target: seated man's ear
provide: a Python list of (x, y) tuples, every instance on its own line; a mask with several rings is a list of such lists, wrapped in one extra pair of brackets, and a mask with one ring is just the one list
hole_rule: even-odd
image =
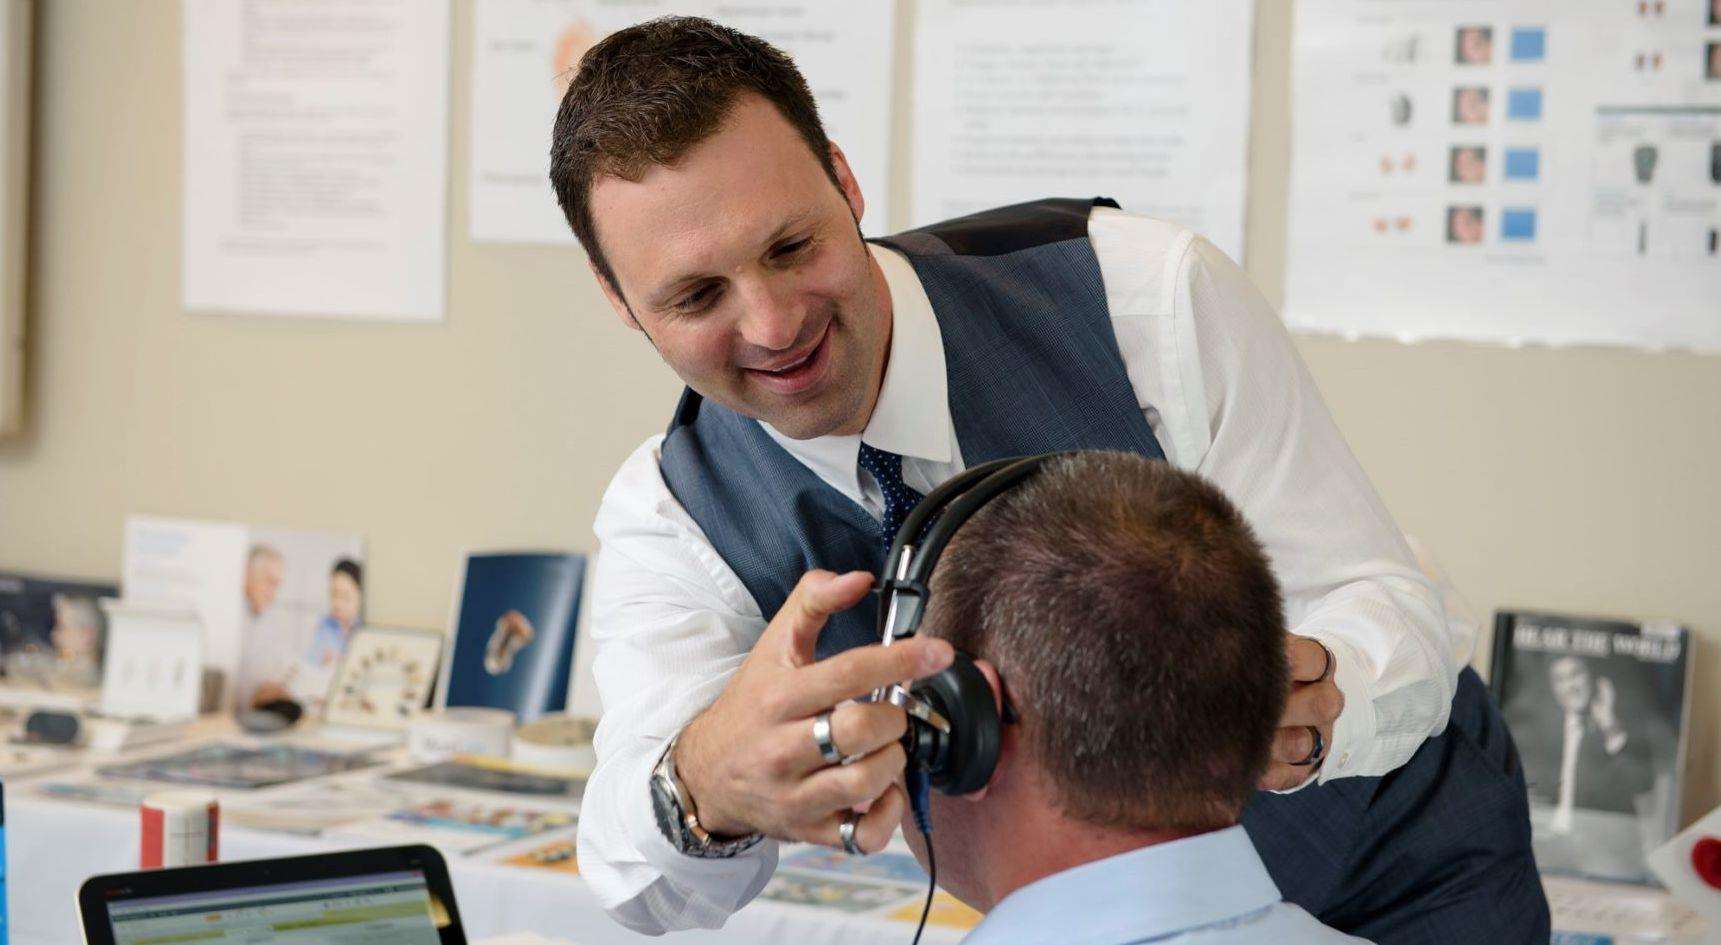
[[(962, 796), (965, 800), (976, 801), (985, 798), (1004, 772), (1007, 764), (1014, 758), (1016, 744), (1014, 726), (1000, 724), (999, 759), (987, 784), (978, 790)], [(985, 659), (975, 659), (974, 666), (985, 677), (993, 697), (994, 707), (1002, 719), (1004, 710), (1003, 688), (1000, 675), (995, 665)]]

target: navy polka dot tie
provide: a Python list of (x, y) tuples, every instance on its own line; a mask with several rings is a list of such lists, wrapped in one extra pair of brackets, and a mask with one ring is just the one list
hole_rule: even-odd
[(922, 499), (923, 495), (905, 484), (902, 475), (902, 457), (898, 454), (879, 450), (863, 442), (859, 447), (858, 466), (870, 473), (882, 491), (885, 506), (882, 524), (884, 546), (887, 555), (897, 533), (908, 514)]

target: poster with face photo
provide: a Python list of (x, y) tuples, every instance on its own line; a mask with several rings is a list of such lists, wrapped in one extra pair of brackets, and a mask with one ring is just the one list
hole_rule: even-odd
[(238, 704), (243, 707), (285, 698), (312, 710), (324, 700), (348, 641), (363, 621), (365, 593), (363, 540), (355, 534), (253, 527), (249, 529), (242, 585), (243, 603), (241, 619), (242, 658), (238, 683)]
[(1679, 780), (1682, 771), (1690, 640), (1686, 630), (1667, 623), (1637, 623), (1506, 610), (1496, 615), (1492, 687), (1521, 756), (1529, 791), (1536, 858), (1542, 870), (1623, 882), (1651, 882), (1645, 856), (1674, 833), (1678, 816)]

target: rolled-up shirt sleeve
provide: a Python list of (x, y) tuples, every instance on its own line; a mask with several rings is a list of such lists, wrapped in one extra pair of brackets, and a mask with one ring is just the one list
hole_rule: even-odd
[(1120, 349), (1143, 408), (1171, 461), (1212, 481), (1238, 506), (1265, 547), (1282, 589), (1290, 632), (1318, 639), (1335, 654), (1335, 680), (1345, 700), (1319, 780), (1386, 773), (1404, 764), (1427, 737), (1442, 732), (1475, 629), (1445, 610), (1450, 591), (1423, 568), (1346, 443), (1280, 319), (1239, 267), (1210, 243), (1185, 229), (1112, 210), (1097, 210), (1089, 226), (1103, 270)]
[(1191, 326), (1199, 350), (1211, 443), (1196, 469), (1234, 499), (1266, 548), (1282, 586), (1290, 632), (1320, 640), (1335, 654), (1335, 681), (1345, 700), (1319, 780), (1386, 773), (1404, 764), (1427, 737), (1445, 730), (1459, 670), (1439, 588), (1428, 578), (1343, 437), (1280, 319), (1240, 269), (1207, 241), (1196, 238), (1184, 260), (1176, 307), (1178, 320)]
[(664, 484), (657, 464), (661, 436), (648, 440), (623, 464), (604, 495), (594, 526), (599, 545), (594, 566), (589, 633), (596, 650), (593, 668), (604, 710), (595, 737), (597, 764), (585, 790), (579, 826), (578, 853), (582, 876), (608, 913), (625, 926), (648, 935), (693, 928), (716, 928), (763, 889), (776, 867), (777, 845), (769, 840), (732, 859), (702, 859), (683, 855), (659, 832), (650, 799), (649, 778), (669, 739), (714, 701), (766, 626), (754, 601)]

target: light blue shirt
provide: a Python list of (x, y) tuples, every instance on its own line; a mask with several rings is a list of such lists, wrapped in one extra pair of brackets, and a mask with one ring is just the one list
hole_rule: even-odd
[(1366, 942), (1324, 926), (1300, 907), (1285, 902), (1242, 826), (1146, 847), (1070, 869), (1019, 888), (997, 904), (963, 941), (963, 945), (1129, 945), (1140, 943), (1191, 945), (1328, 945)]

